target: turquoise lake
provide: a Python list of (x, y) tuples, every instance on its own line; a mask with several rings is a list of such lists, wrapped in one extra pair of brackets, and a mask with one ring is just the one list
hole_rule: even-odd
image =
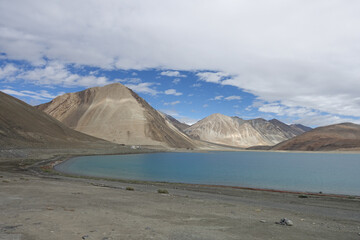
[(245, 152), (220, 152), (198, 153), (163, 153), (120, 155), (86, 156), (73, 158), (56, 166), (56, 170), (72, 174), (122, 179), (204, 184), (249, 187), (308, 192), (317, 192), (352, 195), (360, 195), (360, 154), (295, 153), (273, 152)]

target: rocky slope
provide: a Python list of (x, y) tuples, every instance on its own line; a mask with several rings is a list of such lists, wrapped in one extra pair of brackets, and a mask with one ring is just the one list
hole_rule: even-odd
[(251, 120), (246, 120), (236, 117), (231, 117), (220, 114), (213, 114), (196, 123), (189, 128), (185, 129), (185, 133), (196, 139), (221, 144), (239, 147), (264, 146), (271, 146), (305, 132), (298, 127), (293, 127), (285, 124), (275, 119), (268, 121), (260, 118)]
[(87, 146), (91, 144), (109, 144), (109, 143), (100, 139), (89, 136), (71, 129), (55, 119), (27, 104), (17, 99), (2, 92), (0, 92), (0, 149), (17, 148), (30, 148), (34, 147), (45, 148), (74, 147)]
[(343, 150), (360, 149), (360, 125), (355, 124), (351, 123), (343, 123), (339, 124), (316, 128), (310, 131), (289, 140), (281, 143), (277, 145), (272, 148), (274, 150), (287, 150), (310, 151), (320, 151), (339, 150)]
[(131, 90), (118, 83), (100, 87), (90, 88), (80, 92), (65, 94), (54, 99), (51, 102), (37, 106), (37, 108), (52, 116), (71, 128), (84, 133), (113, 142), (132, 145), (158, 145), (182, 148), (194, 148), (194, 141), (180, 131), (162, 116), (143, 99)]
[(177, 128), (181, 131), (183, 132), (186, 128), (190, 127), (191, 126), (187, 124), (179, 121), (173, 117), (167, 114), (160, 112), (161, 115), (168, 121)]

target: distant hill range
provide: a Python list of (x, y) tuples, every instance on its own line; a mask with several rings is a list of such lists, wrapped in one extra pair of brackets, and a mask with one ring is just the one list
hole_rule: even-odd
[(17, 99), (2, 92), (0, 92), (0, 149), (17, 148), (61, 148), (90, 146), (92, 144), (109, 144), (108, 142), (73, 130), (69, 128), (57, 120), (37, 109)]
[(319, 127), (314, 129), (294, 138), (288, 140), (284, 142), (280, 143), (272, 148), (274, 150), (287, 150), (310, 151), (318, 151), (341, 150), (360, 150), (360, 125), (355, 124), (351, 123), (342, 123), (323, 127)]
[(193, 125), (185, 129), (184, 132), (191, 137), (197, 139), (209, 142), (220, 144), (245, 148), (255, 146), (271, 146), (299, 135), (311, 129), (302, 125), (288, 125), (280, 121), (275, 119), (268, 121), (261, 118), (249, 120), (244, 120), (237, 117), (231, 117), (220, 114), (213, 114), (199, 121)]
[(116, 83), (102, 87), (95, 87), (78, 92), (65, 94), (35, 108), (19, 100), (4, 93), (0, 92), (0, 149), (11, 148), (61, 148), (85, 146), (90, 147), (94, 144), (108, 146), (110, 142), (131, 145), (154, 145), (166, 147), (217, 150), (231, 150), (227, 146), (240, 148), (311, 151), (346, 150), (360, 150), (360, 126), (352, 123), (343, 123), (314, 129), (298, 124), (288, 125), (278, 120), (274, 119), (268, 121), (260, 118), (249, 120), (217, 114), (213, 114), (190, 126), (154, 109), (143, 99), (131, 90), (120, 84)]
[(102, 87), (96, 87), (73, 93), (68, 93), (57, 97), (50, 102), (37, 106), (38, 109), (57, 119), (69, 127), (80, 132), (112, 142), (116, 143), (134, 145), (157, 145), (181, 148), (195, 148), (197, 143), (178, 129), (156, 110), (149, 105), (145, 100), (140, 97), (130, 89), (119, 83), (115, 83)]

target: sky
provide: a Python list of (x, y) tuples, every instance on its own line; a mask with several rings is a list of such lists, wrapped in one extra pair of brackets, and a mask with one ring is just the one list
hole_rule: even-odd
[(14, 1), (0, 0), (0, 90), (33, 105), (44, 103), (63, 93), (80, 91), (87, 88), (119, 82), (134, 90), (155, 108), (187, 123), (191, 124), (213, 113), (217, 113), (249, 119), (260, 117), (267, 119), (276, 118), (287, 123), (299, 123), (314, 127), (343, 122), (360, 123), (360, 0), (210, 0), (76, 0), (48, 1), (44, 0)]

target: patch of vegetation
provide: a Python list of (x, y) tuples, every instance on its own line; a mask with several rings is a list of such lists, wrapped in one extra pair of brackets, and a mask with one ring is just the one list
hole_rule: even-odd
[(164, 189), (158, 189), (157, 192), (161, 194), (169, 194), (168, 190)]
[(300, 195), (297, 197), (302, 198), (308, 198), (308, 196), (306, 195)]
[(9, 183), (11, 181), (6, 180), (1, 181), (4, 183)]
[(348, 196), (348, 199), (356, 199), (356, 197), (354, 196)]
[(126, 190), (130, 191), (134, 191), (134, 188), (132, 187), (126, 187)]
[(43, 172), (47, 172), (48, 173), (52, 172), (52, 170), (51, 166), (46, 166), (48, 165), (44, 166), (40, 167), (40, 168)]
[(3, 176), (0, 176), (0, 178), (3, 178)]

